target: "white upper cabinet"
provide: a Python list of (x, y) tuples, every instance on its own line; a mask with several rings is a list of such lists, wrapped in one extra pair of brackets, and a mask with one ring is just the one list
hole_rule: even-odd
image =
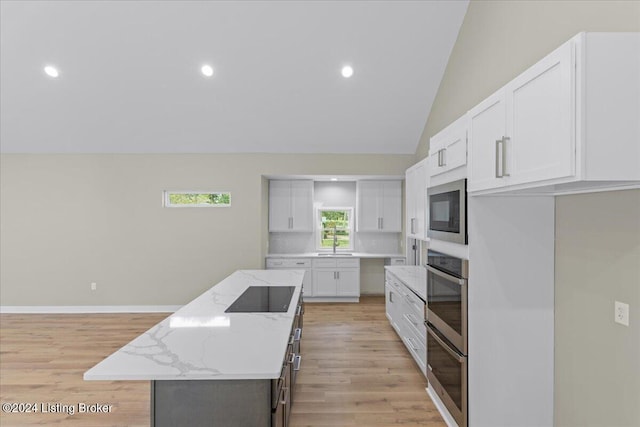
[(426, 206), (427, 198), (428, 176), (428, 159), (425, 159), (406, 170), (405, 177), (405, 183), (406, 193), (405, 197), (406, 207), (406, 232), (407, 236), (415, 239), (426, 240), (427, 211)]
[(468, 184), (468, 192), (560, 178), (573, 175), (575, 140), (572, 130), (574, 122), (573, 88), (575, 84), (575, 70), (574, 43), (570, 41), (546, 57), (469, 112), (469, 128), (471, 151), (471, 171)]
[(640, 128), (637, 124), (640, 116), (640, 33), (581, 33), (548, 55), (468, 112), (469, 176), (468, 191), (488, 193), (501, 191), (555, 194), (633, 187), (640, 185)]
[(367, 232), (371, 231), (380, 232), (402, 232), (402, 184), (401, 180), (383, 181), (372, 180), (370, 181), (357, 181), (357, 215), (356, 230), (359, 232)]
[(313, 181), (309, 180), (269, 180), (269, 232), (309, 232), (313, 231)]
[(513, 184), (525, 183), (572, 176), (575, 172), (575, 134), (573, 130), (575, 122), (574, 92), (575, 82), (575, 42), (568, 42), (520, 75), (505, 87), (506, 116), (506, 138), (500, 145), (506, 158), (506, 168), (501, 173)]
[(469, 131), (469, 155), (470, 161), (468, 175), (467, 192), (503, 186), (506, 182), (500, 177), (499, 168), (503, 166), (498, 158), (500, 147), (500, 141), (506, 132), (506, 114), (504, 90), (500, 90), (469, 111), (468, 115)]
[(429, 160), (429, 175), (432, 179), (430, 185), (438, 185), (453, 181), (460, 179), (466, 178), (467, 152), (467, 120), (465, 115), (448, 126), (430, 139)]

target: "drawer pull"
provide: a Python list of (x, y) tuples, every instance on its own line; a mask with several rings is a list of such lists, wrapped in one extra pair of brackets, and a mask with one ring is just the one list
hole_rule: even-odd
[(295, 361), (293, 367), (294, 371), (299, 371), (300, 369), (302, 356), (301, 355), (297, 355), (295, 358)]

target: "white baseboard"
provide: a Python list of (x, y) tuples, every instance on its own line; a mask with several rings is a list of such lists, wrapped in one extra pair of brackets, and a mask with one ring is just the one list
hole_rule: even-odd
[(115, 306), (0, 306), (0, 314), (65, 314), (88, 313), (173, 313), (183, 306), (178, 305), (157, 306), (147, 305), (131, 306), (125, 305), (119, 305)]
[(426, 389), (427, 393), (443, 418), (448, 427), (458, 427), (457, 423), (451, 415), (444, 404), (441, 400), (437, 394), (430, 385)]

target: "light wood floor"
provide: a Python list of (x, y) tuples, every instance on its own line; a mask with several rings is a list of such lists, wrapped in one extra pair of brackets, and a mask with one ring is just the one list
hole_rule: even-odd
[[(291, 427), (316, 426), (354, 426), (425, 425), (435, 427), (446, 426), (425, 392), (426, 380), (385, 318), (383, 297), (363, 297), (360, 304), (307, 304), (302, 343), (302, 368), (299, 375), (291, 419)], [(106, 382), (83, 381), (82, 376), (86, 370), (164, 318), (167, 314), (21, 315), (0, 314), (0, 398), (1, 402), (25, 402), (64, 404), (76, 407), (79, 402), (113, 404), (112, 413), (102, 414), (31, 413), (25, 414), (0, 413), (0, 426), (58, 425), (63, 426), (149, 426), (149, 383), (136, 381)]]

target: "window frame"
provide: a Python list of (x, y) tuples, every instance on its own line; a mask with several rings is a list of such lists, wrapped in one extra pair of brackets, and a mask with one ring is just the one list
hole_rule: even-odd
[[(224, 208), (231, 207), (231, 197), (232, 195), (230, 191), (213, 191), (207, 190), (203, 191), (195, 190), (182, 190), (178, 191), (168, 190), (163, 190), (163, 194), (162, 199), (163, 207), (172, 208)], [(225, 194), (229, 196), (229, 203), (211, 204), (207, 203), (191, 204), (172, 204), (169, 197), (173, 194), (214, 194), (223, 195)]]
[(332, 251), (332, 247), (322, 247), (322, 211), (347, 211), (348, 219), (348, 226), (347, 230), (349, 233), (349, 247), (339, 246), (335, 247), (337, 252), (353, 251), (355, 247), (354, 237), (355, 239), (354, 214), (354, 207), (336, 207), (332, 206), (326, 207), (316, 207), (316, 230), (315, 245), (317, 250), (322, 252), (325, 251)]

